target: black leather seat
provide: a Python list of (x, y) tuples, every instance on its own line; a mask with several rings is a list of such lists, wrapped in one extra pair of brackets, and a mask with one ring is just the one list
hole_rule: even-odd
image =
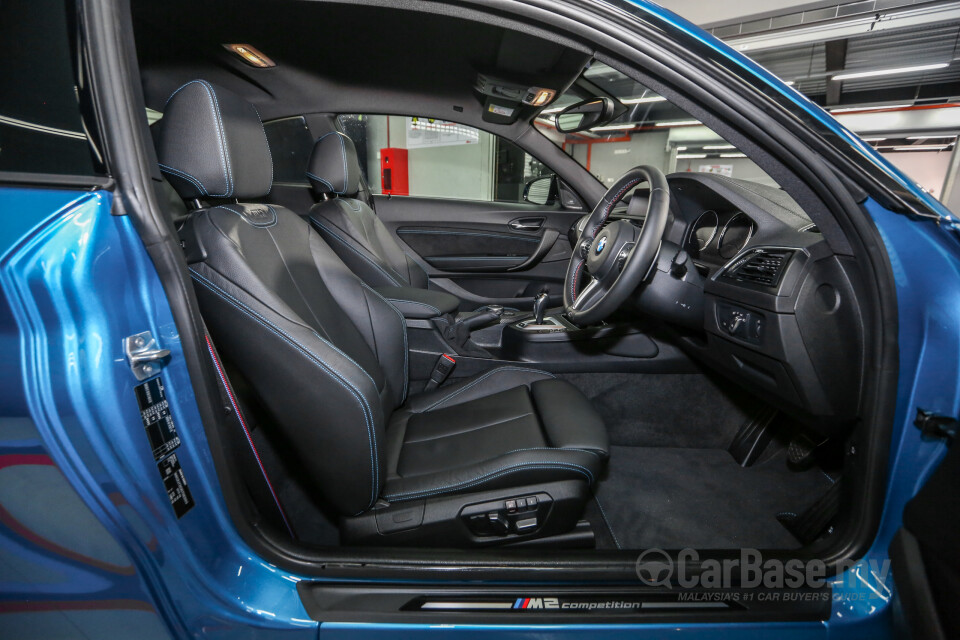
[(310, 221), (349, 268), (371, 287), (393, 286), (426, 289), (428, 285), (427, 274), (402, 248), (368, 205), (355, 197), (359, 191), (360, 169), (355, 146), (350, 138), (338, 131), (321, 136), (315, 143), (306, 174), (315, 192), (324, 199), (310, 209)]
[[(204, 207), (192, 212), (180, 230), (204, 318), (220, 351), (248, 382), (271, 417), (270, 427), (287, 440), (313, 490), (342, 515), (342, 538), (350, 543), (462, 545), (496, 543), (560, 533), (575, 526), (589, 491), (608, 455), (608, 441), (603, 422), (576, 388), (546, 373), (520, 367), (503, 367), (429, 393), (408, 397), (406, 325), (399, 311), (354, 275), (304, 219), (281, 206), (228, 201), (266, 196), (272, 185), (272, 162), (262, 126), (254, 107), (233, 94), (200, 80), (181, 87), (167, 103), (158, 138), (158, 151), (163, 170), (182, 198), (203, 200)], [(528, 497), (535, 508), (509, 510), (513, 499)]]

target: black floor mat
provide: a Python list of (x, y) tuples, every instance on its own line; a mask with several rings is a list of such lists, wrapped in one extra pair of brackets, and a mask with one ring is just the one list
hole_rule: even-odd
[(602, 417), (607, 428), (611, 444), (635, 447), (682, 447), (726, 449), (739, 428), (764, 405), (738, 388), (714, 377), (701, 374), (567, 374), (563, 376), (586, 395)]
[(624, 549), (652, 548), (678, 549), (688, 547), (696, 549), (725, 548), (797, 548), (800, 543), (775, 519), (779, 512), (801, 513), (829, 488), (833, 480), (817, 468), (799, 472), (787, 468), (784, 452), (751, 467), (741, 468), (724, 449), (707, 449), (613, 446), (606, 476), (599, 484), (596, 497), (616, 541)]

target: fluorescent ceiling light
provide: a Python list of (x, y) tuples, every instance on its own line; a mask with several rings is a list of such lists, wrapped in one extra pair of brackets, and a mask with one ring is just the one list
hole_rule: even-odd
[(720, 150), (735, 149), (735, 145), (724, 144), (726, 145), (704, 145), (702, 148), (706, 150)]
[(685, 151), (689, 148), (685, 146), (679, 146), (675, 148), (678, 152)]
[(678, 154), (676, 159), (700, 159), (708, 157), (706, 154)]
[(686, 126), (698, 125), (702, 124), (696, 120), (684, 120), (680, 121), (670, 121), (658, 122), (654, 123), (654, 126), (659, 127)]
[(832, 80), (842, 80), (899, 74), (926, 71), (944, 68), (949, 66), (949, 62), (932, 64), (892, 68), (868, 71), (843, 73), (832, 76)]
[(885, 137), (866, 137), (864, 138), (860, 138), (864, 141), (869, 142), (878, 142), (883, 141), (888, 139)]
[(624, 130), (633, 129), (638, 125), (632, 124), (626, 125), (610, 125), (590, 128), (589, 131), (603, 131)]
[(887, 105), (865, 106), (852, 107), (834, 108), (829, 110), (832, 114), (849, 112), (860, 111), (887, 110), (907, 108), (913, 106), (912, 104), (896, 104), (894, 105)]
[(724, 153), (720, 154), (721, 159), (722, 158), (743, 158), (747, 157), (746, 154), (740, 153)]
[(922, 136), (909, 136), (905, 139), (912, 140), (940, 139), (955, 139), (959, 136), (955, 135), (926, 135)]
[(947, 144), (943, 145), (913, 145), (892, 147), (894, 151), (910, 151), (923, 150), (927, 151), (932, 150), (943, 150), (951, 147), (953, 144)]
[(666, 98), (661, 96), (646, 96), (648, 97), (633, 98), (629, 98), (620, 100), (621, 103), (625, 105), (639, 104), (642, 103), (650, 103), (666, 101)]
[(784, 83), (788, 86), (793, 86), (797, 83), (794, 81), (787, 81)]
[(539, 114), (545, 114), (556, 113), (561, 111), (565, 108), (567, 107), (555, 107), (547, 109), (542, 110)]
[(727, 38), (725, 42), (740, 51), (755, 51), (839, 39), (861, 35), (875, 34), (882, 31), (929, 25), (940, 25), (960, 19), (960, 6), (954, 2), (917, 7), (901, 7), (894, 9), (872, 11), (850, 18), (810, 24), (788, 29), (781, 29), (755, 34)]

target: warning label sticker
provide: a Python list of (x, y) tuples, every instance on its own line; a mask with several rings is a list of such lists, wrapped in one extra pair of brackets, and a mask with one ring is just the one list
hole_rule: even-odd
[(178, 436), (166, 397), (161, 379), (157, 377), (135, 388), (138, 403), (142, 419), (152, 450), (154, 460), (158, 461), (176, 449), (181, 444)]

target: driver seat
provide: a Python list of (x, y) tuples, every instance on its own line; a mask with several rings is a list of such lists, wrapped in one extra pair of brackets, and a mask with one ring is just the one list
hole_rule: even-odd
[(591, 486), (605, 465), (609, 448), (605, 425), (578, 389), (548, 373), (517, 366), (500, 367), (434, 391), (408, 397), (406, 325), (401, 313), (354, 275), (306, 221), (282, 206), (235, 201), (264, 197), (272, 186), (272, 160), (255, 107), (228, 91), (198, 79), (178, 88), (167, 104), (158, 135), (158, 153), (163, 170), (184, 201), (202, 200), (203, 207), (192, 212), (180, 230), (202, 314), (222, 355), (246, 381), (270, 417), (265, 423), (285, 442), (308, 487), (341, 515), (341, 539), (347, 544), (481, 546), (557, 536), (577, 527)]

